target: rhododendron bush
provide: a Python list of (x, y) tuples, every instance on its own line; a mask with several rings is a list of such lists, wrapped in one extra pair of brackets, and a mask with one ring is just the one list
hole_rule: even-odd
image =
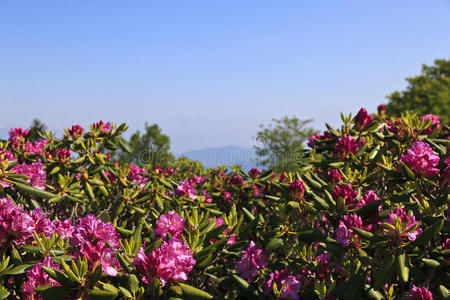
[(346, 299), (445, 299), (449, 298), (450, 266), (450, 203), (448, 192), (450, 182), (449, 127), (433, 115), (420, 116), (407, 114), (391, 119), (386, 119), (385, 108), (381, 105), (376, 115), (361, 109), (355, 117), (342, 115), (343, 125), (337, 129), (327, 125), (328, 130), (309, 138), (309, 162), (294, 173), (277, 173), (253, 169), (247, 173), (237, 167), (204, 170), (184, 160), (176, 160), (165, 170), (153, 165), (138, 166), (115, 161), (111, 153), (119, 148), (128, 151), (119, 137), (127, 127), (99, 121), (86, 128), (76, 125), (66, 130), (61, 139), (47, 133), (35, 142), (28, 139), (29, 131), (18, 128), (11, 129), (9, 139), (0, 143), (0, 299)]

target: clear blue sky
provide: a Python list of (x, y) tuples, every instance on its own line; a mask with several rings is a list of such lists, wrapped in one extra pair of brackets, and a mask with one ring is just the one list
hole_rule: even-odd
[(10, 126), (28, 126), (33, 118), (39, 118), (55, 131), (76, 123), (85, 125), (100, 119), (129, 123), (131, 132), (144, 127), (145, 122), (158, 123), (171, 138), (174, 152), (229, 144), (250, 146), (260, 123), (268, 123), (274, 116), (295, 115), (302, 119), (313, 118), (315, 127), (322, 129), (325, 121), (338, 125), (340, 111), (355, 112), (362, 106), (373, 112), (379, 103), (386, 102), (385, 96), (391, 92), (406, 87), (404, 78), (419, 73), (422, 63), (430, 64), (436, 58), (448, 58), (450, 54), (450, 1), (425, 1), (228, 1), (34, 1), (0, 0), (0, 101), (1, 107), (0, 132), (3, 137)]

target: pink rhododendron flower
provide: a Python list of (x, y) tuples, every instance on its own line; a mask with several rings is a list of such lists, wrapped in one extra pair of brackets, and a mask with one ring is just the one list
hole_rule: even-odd
[(76, 140), (80, 138), (83, 134), (84, 129), (79, 125), (73, 125), (68, 131), (72, 139)]
[(423, 287), (418, 287), (414, 285), (413, 286), (411, 291), (408, 295), (408, 299), (411, 300), (432, 300), (434, 299), (432, 294), (427, 288)]
[(48, 286), (60, 286), (60, 284), (49, 276), (42, 268), (42, 266), (49, 267), (62, 271), (59, 265), (54, 263), (51, 257), (45, 257), (42, 262), (39, 262), (34, 265), (34, 267), (26, 272), (26, 280), (23, 285), (22, 298), (28, 300), (37, 300), (44, 299), (42, 296), (35, 292), (35, 288), (39, 287)]
[(434, 130), (438, 130), (440, 127), (440, 120), (438, 116), (436, 115), (430, 114), (426, 114), (421, 117), (421, 120), (423, 123), (427, 123), (430, 118), (432, 120), (431, 123), (431, 124), (428, 128), (423, 131), (423, 134), (427, 134), (427, 135), (431, 134)]
[[(398, 240), (402, 240), (407, 239), (411, 241), (415, 241), (417, 236), (422, 233), (422, 229), (418, 227), (420, 224), (420, 222), (415, 220), (415, 216), (408, 216), (405, 210), (401, 208), (395, 208), (389, 215), (387, 220), (382, 225), (385, 229), (386, 233), (391, 236)], [(391, 225), (391, 226), (384, 224), (386, 223)]]
[(323, 136), (320, 134), (314, 134), (316, 135), (312, 135), (308, 137), (308, 141), (307, 145), (312, 148), (316, 145), (316, 140), (320, 140), (319, 141), (323, 139)]
[(75, 230), (69, 238), (69, 242), (71, 246), (77, 248), (75, 252), (75, 256), (83, 255), (87, 258), (90, 271), (93, 270), (100, 264), (104, 273), (114, 277), (117, 273), (117, 263), (114, 252), (114, 249), (118, 249), (120, 245), (119, 241), (119, 237), (113, 225), (109, 223), (105, 223), (97, 219), (92, 214), (78, 220), (78, 225), (74, 226)]
[(64, 220), (60, 220), (56, 222), (56, 233), (60, 235), (62, 239), (70, 238), (75, 231), (76, 230), (74, 226), (72, 224), (69, 218)]
[(229, 178), (229, 181), (232, 185), (243, 186), (244, 184), (243, 178), (239, 175), (234, 175)]
[(145, 186), (149, 179), (148, 178), (143, 176), (142, 173), (147, 173), (145, 169), (144, 168), (140, 168), (133, 164), (130, 164), (129, 167), (130, 171), (128, 175), (127, 174), (127, 179), (138, 185), (142, 188)]
[[(6, 168), (9, 162), (17, 162), (17, 160), (14, 156), (10, 150), (2, 149), (0, 149), (0, 162), (1, 168)], [(0, 186), (2, 186), (4, 188), (10, 187), (11, 185), (11, 183), (7, 181), (4, 181), (0, 180)]]
[(241, 277), (245, 279), (250, 280), (258, 274), (258, 270), (265, 268), (268, 264), (267, 260), (268, 256), (262, 249), (257, 249), (255, 243), (251, 240), (249, 247), (244, 251), (240, 261), (236, 265), (238, 271), (241, 273)]
[(43, 150), (46, 145), (48, 145), (49, 142), (46, 140), (41, 140), (33, 143), (28, 141), (25, 144), (25, 153), (30, 154), (37, 154), (42, 155), (44, 150)]
[(418, 176), (424, 176), (428, 177), (433, 176), (439, 173), (439, 169), (435, 168), (439, 162), (440, 159), (438, 155), (434, 154), (430, 145), (421, 141), (417, 141), (412, 144), (411, 148), (407, 150), (407, 153), (401, 156), (400, 161), (402, 162)]
[[(377, 194), (372, 191), (373, 190), (368, 190), (361, 198), (359, 202), (355, 205), (355, 208), (358, 208), (373, 202), (379, 201), (380, 199)], [(379, 206), (379, 210), (380, 212), (381, 208), (382, 205)]]
[(290, 183), (288, 188), (289, 194), (293, 201), (297, 201), (300, 202), (303, 200), (305, 189), (304, 185), (300, 179), (295, 179)]
[(40, 234), (44, 233), (46, 237), (50, 237), (56, 230), (56, 227), (54, 223), (48, 219), (47, 218), (45, 213), (43, 213), (42, 209), (39, 208), (35, 208), (32, 212), (32, 217), (34, 224), (34, 230), (37, 234), (41, 235)]
[(205, 198), (205, 203), (212, 203), (212, 199), (208, 194), (206, 190), (202, 190), (202, 194)]
[(280, 271), (277, 270), (270, 274), (270, 278), (264, 286), (264, 295), (268, 297), (273, 289), (274, 282), (276, 284), (277, 290), (281, 290), (284, 284), (284, 287), (280, 295), (280, 299), (287, 299), (298, 300), (299, 298), (297, 294), (298, 290), (300, 290), (301, 286), (300, 281), (298, 281), (296, 277), (291, 275), (288, 269), (284, 269)]
[(355, 129), (359, 131), (366, 129), (372, 122), (373, 121), (373, 117), (366, 112), (368, 111), (364, 108), (361, 108), (359, 112), (357, 114), (355, 118)]
[(350, 136), (345, 136), (338, 139), (338, 143), (335, 148), (334, 152), (338, 157), (342, 159), (346, 159), (348, 158), (350, 153), (351, 153), (355, 154), (359, 149), (359, 147), (355, 139)]
[(320, 280), (323, 280), (329, 273), (329, 266), (331, 258), (331, 255), (328, 253), (324, 253), (316, 257), (316, 261), (318, 261), (319, 262), (318, 271), (316, 275)]
[(384, 114), (387, 108), (386, 105), (380, 104), (379, 106), (378, 104), (377, 110), (379, 115), (380, 115)]
[(224, 201), (225, 200), (229, 200), (231, 197), (231, 193), (227, 191), (226, 190), (223, 194)]
[(15, 205), (11, 199), (5, 198), (0, 198), (0, 247), (3, 247), (12, 241), (16, 244), (23, 244), (34, 239), (33, 233), (34, 227), (34, 222), (31, 216), (26, 211), (22, 211), (22, 207)]
[(92, 124), (92, 127), (96, 129), (100, 127), (102, 127), (101, 132), (111, 132), (112, 130), (112, 126), (110, 122), (104, 123), (101, 119), (100, 121)]
[(11, 128), (9, 131), (9, 140), (12, 141), (15, 139), (25, 139), (30, 131), (29, 129), (24, 130), (22, 127), (17, 127), (19, 128)]
[(24, 161), (24, 163), (15, 165), (10, 171), (17, 174), (27, 175), (28, 177), (27, 179), (23, 179), (25, 180), (33, 186), (40, 189), (44, 190), (45, 189), (46, 179), (46, 174), (44, 170), (43, 169), (43, 165), (40, 159), (35, 163), (32, 163), (27, 165)]
[(181, 218), (177, 213), (173, 211), (169, 211), (166, 215), (161, 215), (156, 223), (155, 234), (160, 238), (165, 239), (168, 232), (172, 237), (179, 238), (183, 231), (185, 224), (185, 219)]
[(262, 173), (262, 170), (256, 168), (252, 168), (249, 172), (249, 174), (248, 172), (249, 176), (254, 178), (258, 176), (258, 175)]
[(133, 264), (136, 268), (138, 272), (142, 277), (142, 281), (147, 284), (150, 284), (154, 278), (158, 278), (163, 286), (170, 282), (186, 281), (190, 272), (193, 268), (196, 262), (193, 258), (187, 243), (181, 241), (175, 238), (171, 238), (169, 242), (163, 241), (160, 248), (153, 251), (147, 256), (145, 253), (143, 248), (140, 248), (139, 254), (135, 257)]
[(447, 185), (450, 185), (450, 157), (447, 157), (444, 161), (444, 162), (446, 166), (442, 174), (443, 181), (446, 182)]
[(94, 215), (91, 214), (83, 218), (80, 218), (77, 226), (75, 226), (75, 231), (70, 239), (70, 245), (74, 247), (78, 247), (89, 242), (94, 245), (99, 244), (106, 245), (107, 242), (111, 247), (115, 248), (119, 248), (120, 245), (119, 240), (119, 236), (116, 231), (113, 224), (109, 223), (105, 223), (100, 220), (96, 219)]
[(179, 196), (187, 196), (192, 199), (195, 200), (197, 197), (197, 192), (196, 190), (189, 181), (185, 180), (180, 183), (175, 190), (175, 194)]
[(387, 125), (388, 131), (389, 131), (395, 134), (399, 134), (402, 131), (403, 127), (403, 126), (399, 119), (396, 119), (393, 124), (391, 122), (387, 121), (385, 122)]
[(353, 214), (343, 216), (343, 220), (341, 220), (337, 229), (336, 230), (336, 241), (344, 247), (348, 247), (352, 238), (354, 233), (352, 228), (355, 227), (361, 229), (362, 227), (362, 220), (359, 216), (354, 213), (351, 213)]
[(199, 177), (193, 176), (190, 178), (189, 179), (189, 183), (194, 186), (196, 186), (204, 182), (205, 180), (206, 179), (202, 176), (197, 176)]
[(94, 270), (99, 264), (101, 267), (103, 272), (111, 276), (116, 276), (118, 272), (117, 273), (118, 264), (115, 255), (114, 249), (106, 247), (104, 243), (97, 243), (93, 244), (86, 242), (81, 245), (80, 250), (74, 254), (78, 257), (80, 254), (87, 258), (89, 269)]
[(57, 151), (57, 155), (61, 163), (65, 163), (69, 160), (71, 155), (71, 151), (68, 149), (62, 148)]
[(336, 184), (342, 181), (343, 180), (343, 176), (340, 172), (340, 171), (336, 169), (333, 169), (329, 171), (328, 170), (327, 175), (328, 179), (331, 183)]
[(165, 173), (165, 174), (169, 176), (173, 175), (175, 171), (173, 170), (175, 169), (170, 168), (166, 168)]
[(358, 197), (358, 192), (357, 190), (353, 190), (353, 188), (351, 184), (347, 184), (347, 185), (340, 186), (336, 186), (332, 193), (332, 195), (335, 201), (340, 197), (345, 200), (344, 201), (346, 206), (348, 206), (355, 202), (357, 195)]
[(261, 196), (262, 192), (256, 185), (251, 185), (252, 193), (252, 195), (250, 195), (254, 198), (257, 198)]

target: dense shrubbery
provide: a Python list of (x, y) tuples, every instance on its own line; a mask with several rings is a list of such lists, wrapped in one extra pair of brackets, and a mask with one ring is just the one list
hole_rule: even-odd
[(310, 138), (309, 164), (297, 173), (276, 173), (254, 169), (247, 173), (235, 168), (229, 172), (223, 168), (205, 170), (186, 160), (175, 161), (171, 169), (146, 168), (114, 161), (109, 153), (120, 147), (125, 148), (119, 137), (127, 127), (98, 122), (86, 130), (75, 124), (60, 140), (49, 134), (32, 143), (23, 129), (11, 129), (9, 141), (0, 143), (0, 298), (47, 299), (145, 299), (166, 298), (199, 299), (270, 298), (293, 299), (387, 299), (399, 298), (420, 299), (447, 298), (449, 293), (446, 287), (450, 281), (450, 217), (448, 189), (450, 179), (449, 128), (431, 115), (420, 117), (408, 114), (388, 121), (381, 106), (378, 115), (369, 115), (363, 108), (355, 118), (342, 116), (343, 126)]

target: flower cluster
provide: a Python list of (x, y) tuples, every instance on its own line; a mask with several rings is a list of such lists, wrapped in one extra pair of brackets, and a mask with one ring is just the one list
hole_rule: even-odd
[(410, 241), (415, 241), (417, 236), (421, 234), (423, 230), (419, 228), (420, 222), (415, 220), (415, 216), (408, 216), (405, 210), (397, 207), (392, 211), (389, 214), (388, 218), (382, 225), (386, 234), (393, 237), (395, 239), (401, 241), (407, 239)]
[[(355, 154), (359, 149), (359, 145), (357, 143), (356, 139), (350, 136), (345, 136), (338, 139), (338, 143), (335, 148), (334, 152), (339, 158), (343, 159), (347, 159), (351, 153)], [(363, 143), (363, 140), (361, 138), (360, 143)]]
[(43, 168), (43, 165), (40, 159), (37, 162), (28, 164), (24, 163), (15, 165), (10, 171), (13, 173), (25, 175), (29, 178), (24, 179), (33, 186), (40, 189), (44, 190), (46, 182), (46, 174)]
[(134, 260), (133, 264), (141, 276), (144, 283), (149, 284), (155, 279), (159, 279), (163, 287), (169, 282), (184, 281), (188, 279), (188, 275), (193, 268), (196, 262), (193, 258), (187, 243), (181, 241), (175, 238), (171, 238), (169, 242), (163, 241), (160, 248), (153, 251), (146, 255), (143, 248), (140, 248), (139, 253)]
[(175, 190), (175, 194), (179, 196), (187, 196), (192, 199), (194, 200), (197, 199), (197, 192), (195, 188), (188, 180), (184, 180), (177, 186)]
[(13, 242), (16, 244), (23, 244), (33, 238), (34, 223), (32, 218), (28, 212), (22, 210), (22, 207), (15, 205), (11, 199), (5, 198), (0, 198), (0, 248), (6, 246), (9, 242)]
[(346, 215), (342, 218), (344, 219), (340, 221), (338, 228), (336, 230), (336, 241), (342, 245), (344, 247), (348, 247), (350, 244), (351, 239), (357, 236), (355, 236), (352, 228), (355, 227), (359, 229), (363, 228), (362, 227), (362, 221), (361, 217), (360, 217), (354, 213), (349, 215)]
[(411, 300), (432, 300), (434, 299), (432, 293), (425, 287), (418, 287), (414, 285), (412, 288), (411, 292), (408, 295), (408, 299)]
[(101, 119), (100, 121), (92, 124), (92, 127), (95, 129), (97, 129), (101, 127), (101, 132), (105, 132), (108, 133), (112, 131), (112, 126), (110, 122), (104, 123)]
[(241, 274), (242, 278), (250, 280), (258, 274), (258, 270), (265, 268), (268, 264), (268, 260), (267, 262), (268, 257), (266, 253), (262, 249), (258, 249), (253, 241), (250, 241), (249, 247), (244, 251), (240, 261), (236, 265), (237, 269)]
[(400, 161), (404, 163), (409, 168), (418, 176), (424, 176), (428, 177), (433, 176), (439, 173), (439, 169), (435, 168), (439, 162), (440, 159), (438, 155), (434, 154), (432, 149), (429, 144), (425, 143), (421, 141), (417, 141), (412, 144), (411, 148), (407, 150), (407, 153), (401, 156)]
[(171, 237), (178, 238), (180, 237), (183, 231), (185, 224), (185, 220), (179, 216), (176, 212), (170, 211), (165, 215), (161, 215), (156, 223), (155, 234), (160, 238), (165, 239), (168, 232)]
[(248, 172), (249, 176), (254, 178), (258, 176), (260, 173), (261, 175), (262, 170), (255, 168), (253, 168)]
[(74, 226), (73, 232), (69, 238), (70, 245), (76, 248), (75, 256), (79, 257), (81, 255), (87, 258), (91, 270), (93, 270), (100, 264), (104, 273), (114, 277), (117, 273), (116, 266), (117, 262), (115, 258), (114, 250), (119, 248), (120, 245), (118, 236), (113, 225), (109, 223), (105, 223), (97, 219), (93, 215), (89, 215), (80, 219), (76, 227)]
[(304, 185), (300, 179), (295, 179), (290, 183), (288, 188), (289, 192), (290, 195), (293, 201), (296, 201), (300, 202), (303, 200), (305, 189)]
[(73, 140), (77, 140), (81, 137), (82, 137), (84, 129), (79, 125), (73, 125), (68, 131), (70, 136), (71, 136)]
[(27, 280), (23, 283), (22, 298), (28, 300), (37, 300), (43, 299), (40, 295), (35, 292), (35, 287), (54, 286), (60, 286), (61, 284), (56, 281), (49, 276), (42, 268), (43, 266), (52, 268), (61, 271), (60, 265), (54, 263), (51, 257), (45, 257), (42, 262), (39, 262), (34, 265), (34, 267), (26, 272), (26, 276)]
[(343, 199), (346, 206), (348, 206), (354, 203), (358, 195), (358, 191), (353, 189), (352, 185), (350, 183), (345, 185), (340, 186), (336, 186), (332, 193), (332, 195), (335, 201), (339, 200), (338, 199), (338, 198), (342, 198)]
[(270, 274), (270, 279), (265, 283), (264, 288), (264, 295), (269, 296), (272, 290), (274, 285), (276, 285), (277, 290), (281, 291), (280, 296), (281, 299), (286, 299), (299, 300), (297, 293), (301, 286), (300, 282), (295, 276), (291, 275), (288, 269), (284, 269), (280, 271), (276, 270)]
[(140, 186), (141, 188), (145, 186), (148, 181), (148, 178), (144, 177), (145, 176), (141, 175), (147, 173), (145, 169), (144, 168), (140, 168), (133, 164), (130, 164), (129, 167), (130, 171), (128, 175), (127, 176), (128, 180)]
[(434, 130), (439, 130), (440, 126), (440, 120), (438, 116), (436, 115), (431, 114), (427, 114), (423, 116), (422, 115), (421, 119), (423, 123), (427, 123), (430, 118), (431, 120), (431, 124), (428, 128), (423, 131), (423, 134), (427, 134), (427, 135), (431, 134)]
[(373, 117), (366, 112), (368, 111), (364, 108), (361, 108), (359, 112), (357, 114), (354, 121), (355, 123), (355, 129), (359, 131), (366, 129), (372, 122), (373, 121)]

